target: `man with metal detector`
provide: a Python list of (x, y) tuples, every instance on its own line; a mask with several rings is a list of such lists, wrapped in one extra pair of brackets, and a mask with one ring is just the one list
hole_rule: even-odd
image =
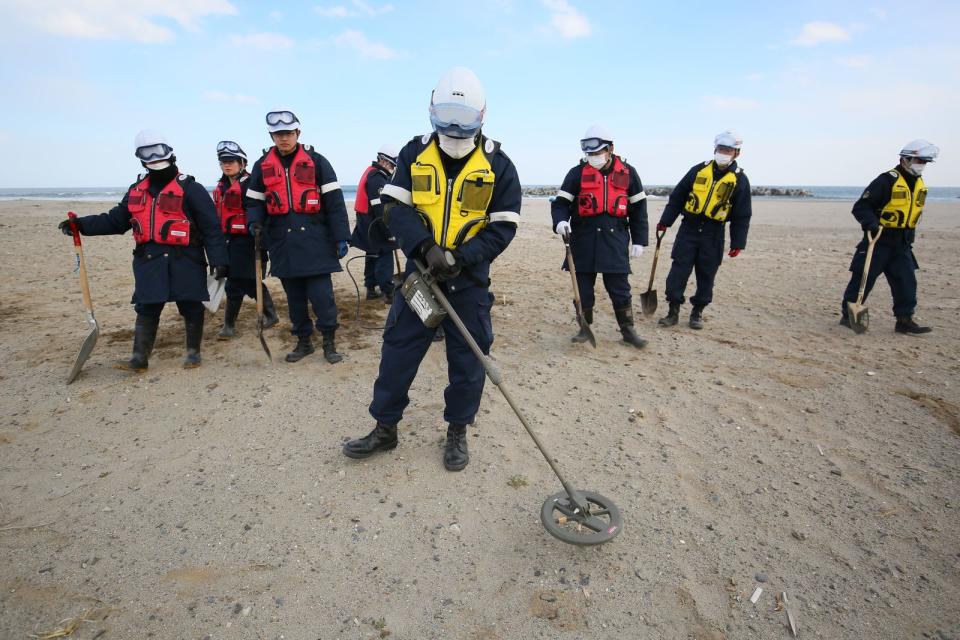
[[(491, 262), (504, 251), (514, 237), (520, 219), (521, 189), (516, 169), (497, 142), (481, 134), (486, 108), (483, 86), (472, 71), (457, 66), (443, 74), (432, 94), (429, 111), (434, 133), (415, 137), (401, 149), (393, 179), (381, 192), (388, 226), (408, 260), (403, 297), (396, 295), (384, 329), (380, 368), (369, 410), (377, 425), (367, 436), (347, 442), (342, 449), (345, 456), (360, 459), (398, 446), (397, 427), (409, 402), (408, 391), (436, 330), (417, 287), (418, 262), (435, 279), (482, 352), (487, 354), (493, 341), (489, 271)], [(485, 382), (484, 367), (449, 316), (444, 321), (449, 383), (446, 389), (444, 418), (449, 424), (443, 458), (446, 469), (453, 471), (461, 470), (470, 462), (465, 429), (475, 420)]]
[[(918, 325), (913, 318), (917, 302), (917, 283), (915, 271), (919, 267), (912, 248), (916, 235), (916, 228), (924, 207), (927, 191), (921, 175), (928, 164), (935, 161), (939, 153), (939, 148), (926, 140), (917, 139), (902, 147), (898, 166), (881, 174), (870, 183), (854, 206), (852, 212), (864, 231), (864, 237), (857, 246), (850, 268), (852, 275), (843, 296), (840, 325), (856, 329), (866, 325), (855, 316), (850, 318), (850, 303), (861, 304), (869, 294), (878, 276), (882, 273), (886, 276), (893, 298), (893, 311), (896, 318), (895, 332), (907, 334), (921, 334), (931, 332), (931, 327)], [(868, 273), (863, 273), (867, 260), (868, 244), (873, 251)], [(860, 290), (862, 275), (864, 282)], [(858, 301), (858, 291), (862, 294)]]
[[(555, 233), (569, 239), (570, 255), (576, 267), (576, 283), (581, 301), (583, 317), (588, 326), (593, 322), (594, 290), (597, 274), (602, 273), (604, 285), (611, 299), (614, 311), (624, 342), (641, 349), (647, 342), (635, 333), (631, 291), (629, 282), (630, 258), (639, 258), (648, 242), (648, 229), (646, 195), (636, 169), (614, 153), (613, 135), (602, 125), (593, 125), (588, 128), (580, 142), (585, 157), (568, 172), (552, 204), (551, 211)], [(590, 340), (590, 329), (582, 325), (580, 331), (570, 339), (579, 344)], [(563, 268), (568, 271), (570, 265), (565, 262)]]
[[(247, 156), (238, 143), (226, 140), (217, 144), (217, 155), (222, 175), (213, 191), (213, 198), (223, 231), (230, 260), (230, 274), (225, 284), (226, 303), (223, 326), (217, 335), (219, 340), (228, 340), (236, 335), (236, 323), (245, 295), (256, 301), (257, 281), (255, 271), (254, 240), (247, 229), (246, 212), (243, 202), (247, 190), (249, 174), (246, 170)], [(261, 284), (264, 310), (264, 328), (272, 327), (279, 322), (271, 296), (267, 287)]]
[(267, 128), (274, 143), (253, 166), (245, 198), (249, 231), (253, 234), (261, 233), (272, 264), (271, 273), (279, 278), (286, 293), (293, 335), (299, 338), (295, 349), (286, 356), (286, 362), (296, 362), (314, 352), (308, 302), (317, 316), (316, 326), (323, 336), (323, 355), (330, 364), (339, 363), (344, 357), (335, 350), (335, 334), (338, 324), (331, 274), (342, 270), (339, 260), (347, 254), (350, 231), (344, 199), (334, 171), (327, 159), (310, 146), (299, 143), (300, 122), (291, 109), (281, 108), (266, 113)]
[(377, 159), (367, 167), (361, 177), (354, 206), (356, 217), (356, 222), (350, 244), (365, 252), (364, 282), (366, 289), (366, 300), (374, 300), (382, 296), (387, 304), (392, 303), (393, 291), (393, 251), (396, 245), (383, 220), (383, 207), (380, 195), (383, 188), (388, 183), (396, 168), (397, 156), (396, 148), (386, 143), (377, 151)]
[(673, 262), (666, 280), (666, 298), (669, 304), (669, 313), (658, 321), (661, 326), (672, 326), (678, 324), (680, 307), (684, 301), (684, 292), (692, 270), (696, 273), (697, 289), (691, 300), (693, 307), (689, 320), (689, 327), (698, 330), (703, 328), (702, 312), (712, 302), (714, 281), (723, 257), (724, 247), (724, 226), (730, 222), (730, 258), (736, 258), (745, 247), (752, 210), (751, 188), (747, 177), (738, 166), (736, 160), (741, 151), (742, 139), (733, 131), (725, 131), (714, 137), (714, 158), (691, 168), (672, 191), (657, 226), (658, 233), (664, 233), (682, 213), (683, 217), (671, 255)]
[(173, 149), (161, 133), (145, 129), (135, 136), (135, 154), (147, 171), (131, 185), (119, 204), (106, 213), (65, 220), (58, 226), (64, 234), (71, 235), (71, 221), (83, 236), (123, 234), (132, 229), (136, 245), (132, 255), (135, 287), (132, 299), (136, 313), (133, 352), (130, 359), (117, 362), (115, 368), (138, 372), (145, 371), (155, 342), (161, 314), (166, 302), (175, 302), (184, 321), (186, 350), (183, 368), (200, 367), (204, 311), (202, 302), (208, 300), (204, 251), (216, 278), (228, 277), (228, 257), (214, 205), (206, 189), (191, 176), (179, 173)]

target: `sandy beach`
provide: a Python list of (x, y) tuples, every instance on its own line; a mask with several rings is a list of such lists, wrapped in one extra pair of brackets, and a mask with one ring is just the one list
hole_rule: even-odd
[[(881, 279), (870, 299), (871, 330), (862, 336), (837, 325), (840, 297), (859, 232), (847, 202), (756, 199), (747, 250), (722, 263), (714, 301), (697, 333), (686, 326), (689, 305), (674, 329), (658, 329), (655, 319), (665, 312), (662, 296), (675, 227), (665, 239), (656, 285), (662, 309), (645, 319), (636, 303), (639, 333), (650, 343), (642, 352), (622, 344), (607, 294), (598, 286), (594, 349), (568, 341), (575, 331), (562, 244), (550, 231), (548, 202), (526, 199), (518, 238), (493, 267), (495, 343), (492, 352), (509, 386), (564, 472), (579, 488), (601, 492), (618, 502), (626, 522), (617, 540), (596, 548), (570, 547), (549, 536), (538, 521), (542, 500), (562, 488), (495, 387), (488, 383), (477, 423), (470, 431), (471, 464), (460, 474), (443, 469), (442, 387), (447, 383), (443, 345), (434, 345), (421, 367), (395, 451), (357, 463), (340, 453), (344, 440), (364, 434), (373, 426), (366, 410), (378, 368), (380, 332), (387, 310), (379, 301), (363, 303), (355, 320), (355, 288), (345, 272), (334, 276), (345, 361), (332, 367), (318, 353), (292, 366), (281, 355), (293, 347), (279, 280), (267, 280), (284, 323), (266, 333), (277, 363), (268, 365), (255, 334), (255, 305), (246, 300), (239, 320), (239, 336), (229, 343), (214, 339), (223, 318), (207, 316), (202, 368), (181, 370), (184, 328), (173, 304), (164, 313), (149, 371), (138, 377), (110, 367), (130, 354), (133, 315), (130, 235), (84, 239), (100, 341), (75, 384), (63, 383), (87, 330), (70, 240), (55, 229), (69, 208), (83, 215), (104, 211), (114, 203), (0, 201), (0, 639), (38, 637), (76, 621), (72, 638), (517, 639), (520, 638), (778, 639), (792, 637), (777, 596), (785, 591), (802, 638), (960, 639), (960, 201), (927, 204), (915, 249), (920, 268), (918, 318), (935, 331), (919, 338), (894, 334), (889, 287)], [(634, 294), (646, 290), (653, 246), (634, 265)], [(665, 201), (650, 201), (651, 229)]]

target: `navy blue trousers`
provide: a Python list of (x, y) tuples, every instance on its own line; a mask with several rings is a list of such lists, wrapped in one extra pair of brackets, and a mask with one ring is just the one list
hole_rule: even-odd
[(724, 244), (723, 225), (712, 222), (689, 222), (684, 218), (675, 240), (671, 255), (672, 264), (666, 280), (666, 298), (668, 302), (683, 304), (685, 300), (685, 290), (691, 272), (695, 271), (697, 284), (695, 294), (689, 299), (693, 305), (706, 306), (712, 302), (715, 277), (723, 258)]
[[(631, 290), (627, 273), (603, 273), (603, 283), (608, 294), (611, 299), (614, 310), (632, 307)], [(584, 309), (592, 309), (595, 304), (595, 284), (598, 273), (594, 272), (583, 272), (577, 271), (576, 277), (581, 300), (581, 304)]]
[(312, 335), (313, 330), (308, 309), (308, 302), (312, 307), (316, 318), (316, 327), (322, 333), (333, 331), (338, 327), (337, 316), (337, 308), (335, 302), (332, 282), (330, 274), (323, 274), (314, 276), (291, 278), (281, 278), (281, 282), (287, 297), (289, 315), (292, 327), (291, 333), (298, 337)]
[[(202, 319), (204, 311), (203, 303), (199, 301), (177, 301), (176, 304), (180, 315), (186, 320), (195, 322)], [(136, 303), (134, 306), (136, 314), (159, 319), (166, 303)]]
[(391, 251), (387, 251), (379, 255), (373, 255), (368, 253), (365, 259), (364, 276), (364, 283), (367, 289), (379, 286), (381, 291), (386, 295), (391, 295), (393, 288), (392, 279), (394, 271), (393, 257)]
[[(380, 423), (396, 424), (400, 421), (410, 400), (408, 394), (422, 360), (431, 346), (436, 329), (427, 328), (409, 307), (403, 297), (398, 294), (394, 298), (385, 326), (379, 371), (369, 409), (371, 416)], [(473, 353), (449, 317), (442, 325), (445, 335), (449, 383), (444, 392), (445, 403), (444, 420), (453, 424), (472, 424), (478, 410), (485, 381), (485, 372), (480, 362)], [(453, 307), (484, 353), (488, 353), (493, 341), (493, 332), (490, 314), (493, 298), (487, 288), (478, 286), (447, 294)]]
[[(229, 300), (241, 301), (245, 295), (254, 300), (256, 299), (256, 278), (236, 278), (228, 277), (225, 287), (225, 297)], [(266, 290), (266, 285), (264, 284), (262, 289)]]
[[(866, 300), (880, 274), (884, 274), (890, 287), (893, 300), (893, 312), (895, 316), (913, 316), (917, 303), (917, 283), (915, 271), (918, 266), (910, 244), (902, 244), (895, 246), (879, 244), (875, 246), (865, 288), (864, 300)], [(865, 262), (867, 242), (863, 240), (858, 244), (850, 266), (851, 277), (843, 296), (843, 302), (855, 302), (859, 291), (859, 287)]]

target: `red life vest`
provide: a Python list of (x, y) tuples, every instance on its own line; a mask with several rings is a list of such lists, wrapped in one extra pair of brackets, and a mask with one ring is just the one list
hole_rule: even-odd
[(357, 195), (354, 205), (356, 213), (361, 214), (365, 214), (369, 213), (369, 199), (366, 192), (366, 183), (368, 178), (371, 173), (377, 170), (376, 166), (372, 165), (367, 167), (361, 178), (358, 186)]
[(220, 218), (222, 231), (229, 234), (247, 234), (246, 222), (246, 213), (242, 201), (241, 180), (237, 179), (226, 190), (222, 190), (225, 185), (224, 179), (220, 181), (213, 193), (213, 198), (218, 216)]
[(587, 163), (582, 168), (580, 190), (578, 198), (579, 216), (584, 217), (593, 217), (606, 213), (615, 217), (626, 217), (628, 212), (628, 191), (630, 179), (629, 171), (618, 156), (614, 156), (613, 166), (607, 177)]
[(183, 211), (184, 190), (181, 183), (192, 178), (178, 173), (159, 193), (155, 199), (148, 191), (149, 177), (145, 177), (129, 189), (128, 194), (127, 207), (130, 213), (134, 239), (137, 244), (152, 242), (168, 245), (186, 246), (190, 244), (191, 222)]
[(289, 170), (282, 165), (279, 154), (274, 145), (263, 158), (261, 165), (263, 180), (266, 191), (266, 207), (269, 215), (283, 215), (291, 212), (312, 214), (321, 212), (321, 196), (316, 179), (316, 166), (305, 145), (299, 145)]

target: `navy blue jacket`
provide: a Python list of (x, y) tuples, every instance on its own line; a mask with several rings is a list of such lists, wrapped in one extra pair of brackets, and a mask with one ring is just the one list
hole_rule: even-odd
[[(457, 247), (456, 252), (463, 268), (460, 275), (444, 283), (451, 292), (475, 286), (488, 286), (490, 263), (504, 251), (514, 237), (519, 223), (522, 194), (519, 178), (513, 163), (496, 142), (480, 135), (480, 143), (493, 154), (491, 165), (495, 178), (494, 190), (487, 211), (489, 222), (475, 235)], [(386, 217), (389, 228), (407, 258), (420, 257), (420, 251), (433, 237), (412, 204), (410, 167), (436, 134), (414, 137), (399, 153), (397, 167), (390, 184), (384, 187), (380, 197), (383, 203), (391, 206)], [(466, 159), (453, 160), (440, 151), (448, 179), (455, 177), (466, 163)], [(406, 272), (410, 273), (415, 269), (411, 261), (407, 263)]]
[[(588, 273), (631, 273), (629, 255), (629, 244), (646, 246), (648, 242), (648, 226), (646, 196), (642, 183), (635, 168), (621, 159), (631, 175), (628, 190), (628, 212), (625, 218), (612, 216), (608, 213), (587, 217), (579, 217), (577, 200), (580, 190), (582, 172), (587, 163), (583, 160), (576, 166), (569, 170), (551, 207), (551, 213), (554, 230), (560, 221), (569, 221), (571, 225), (571, 251), (577, 271)], [(612, 169), (613, 163), (600, 172), (606, 176)], [(566, 259), (562, 268), (567, 269)]]
[[(268, 250), (271, 263), (271, 274), (281, 278), (305, 277), (343, 271), (337, 256), (337, 242), (350, 240), (350, 229), (343, 195), (334, 170), (326, 158), (305, 144), (304, 149), (311, 156), (316, 167), (316, 183), (321, 192), (321, 212), (314, 214), (288, 213), (270, 216), (265, 209), (265, 189), (262, 178), (262, 156), (253, 166), (244, 200), (248, 224), (255, 222), (262, 224), (264, 247)], [(293, 153), (288, 156), (281, 156), (281, 161), (292, 162)]]
[[(916, 181), (916, 177), (906, 171), (899, 164), (895, 168), (881, 174), (870, 183), (864, 191), (859, 200), (853, 206), (852, 213), (865, 231), (879, 226), (881, 210), (889, 203), (892, 193), (892, 188), (897, 179), (897, 174), (902, 175), (910, 189), (914, 188)], [(915, 229), (906, 229), (884, 228), (878, 243), (890, 246), (912, 245), (915, 239)]]
[[(229, 257), (229, 277), (237, 279), (255, 279), (254, 240), (253, 236), (249, 234), (243, 234), (223, 233)], [(249, 174), (245, 170), (239, 178), (242, 199), (245, 199), (249, 181)], [(221, 177), (222, 184), (214, 188), (224, 194), (230, 187), (229, 178)]]
[[(135, 247), (133, 254), (133, 267), (135, 287), (131, 302), (150, 304), (177, 301), (205, 301), (209, 298), (206, 282), (206, 257), (212, 266), (228, 266), (229, 259), (213, 201), (205, 188), (191, 177), (181, 175), (184, 192), (183, 210), (191, 224), (191, 242), (189, 246), (180, 247), (149, 242)], [(81, 233), (88, 236), (125, 234), (131, 227), (131, 216), (127, 207), (129, 188), (120, 203), (108, 212), (79, 218), (77, 222)], [(149, 186), (148, 191), (155, 198), (166, 184)]]
[[(712, 160), (714, 180), (718, 180), (729, 171), (737, 171), (737, 183), (731, 198), (731, 208), (726, 221), (730, 223), (730, 249), (745, 249), (752, 210), (751, 188), (747, 176), (738, 167), (735, 160), (725, 169), (720, 169)], [(694, 180), (697, 174), (705, 166), (702, 162), (693, 166), (674, 188), (662, 213), (659, 224), (668, 227), (683, 213), (684, 217), (682, 226), (690, 224), (698, 226), (702, 224), (704, 231), (712, 231), (721, 234), (725, 223), (715, 221), (703, 215), (688, 214), (682, 210), (692, 189)]]
[(383, 207), (380, 194), (385, 185), (390, 181), (390, 175), (378, 162), (372, 162), (374, 169), (368, 176), (365, 185), (365, 191), (369, 203), (368, 212), (364, 214), (356, 213), (356, 223), (351, 240), (351, 245), (371, 254), (381, 254), (387, 251), (392, 251), (396, 244), (388, 239), (391, 235), (383, 219)]

